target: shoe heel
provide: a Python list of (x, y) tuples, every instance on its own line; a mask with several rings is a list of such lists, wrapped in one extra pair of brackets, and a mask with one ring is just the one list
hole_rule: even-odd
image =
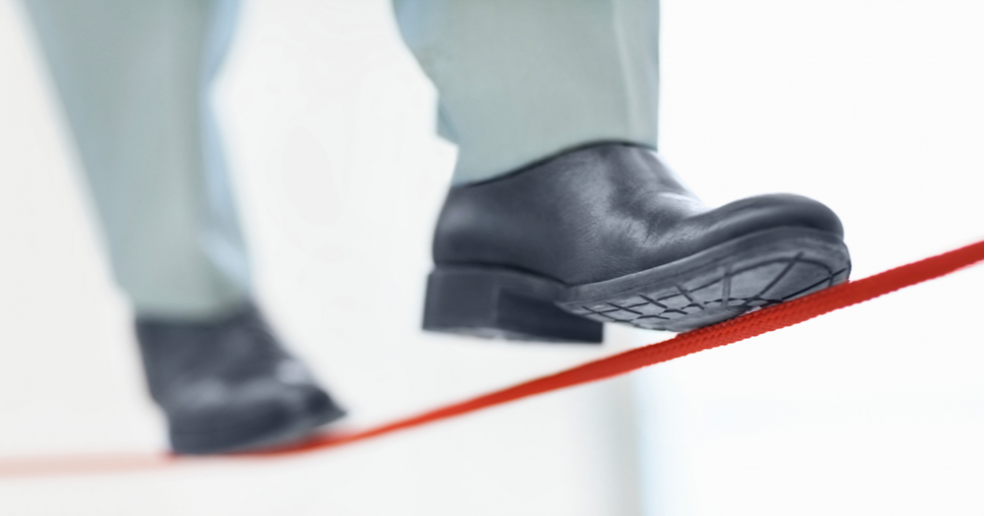
[(520, 293), (522, 289), (510, 288), (518, 282), (517, 274), (492, 270), (438, 268), (429, 275), (427, 287), (423, 328), (427, 331), (456, 333), (482, 337), (532, 341), (598, 343), (602, 342), (602, 324), (570, 314), (557, 307), (553, 302)]

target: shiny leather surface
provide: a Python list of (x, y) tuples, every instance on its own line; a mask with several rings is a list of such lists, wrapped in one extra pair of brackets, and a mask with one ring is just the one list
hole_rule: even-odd
[(615, 278), (669, 263), (746, 234), (778, 227), (801, 227), (819, 230), (842, 236), (842, 226), (836, 215), (823, 204), (801, 196), (785, 194), (762, 195), (736, 201), (718, 208), (709, 208), (681, 184), (654, 151), (626, 144), (609, 143), (574, 150), (527, 168), (490, 181), (451, 188), (438, 222), (433, 245), (434, 260), (437, 265), (497, 266), (531, 272), (575, 286)]
[(228, 316), (205, 322), (180, 322), (137, 319), (136, 330), (149, 388), (154, 399), (167, 414), (173, 447), (178, 453), (212, 453), (249, 448), (305, 430), (309, 430), (328, 419), (342, 416), (342, 411), (319, 385), (302, 364), (281, 346), (254, 306), (248, 304)]

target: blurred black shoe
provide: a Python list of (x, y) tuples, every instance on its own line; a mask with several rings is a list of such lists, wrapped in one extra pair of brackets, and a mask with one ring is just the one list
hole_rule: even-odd
[(137, 318), (136, 329), (151, 395), (164, 411), (167, 417), (172, 448), (178, 454), (208, 454), (247, 451), (288, 444), (306, 437), (318, 427), (342, 417), (344, 413), (315, 381), (302, 363), (284, 350), (272, 334), (254, 306), (247, 305), (234, 313), (209, 322), (175, 322)]
[(602, 322), (619, 322), (650, 329), (685, 331), (729, 319), (747, 311), (798, 297), (848, 279), (850, 260), (839, 218), (824, 205), (804, 197), (782, 194), (751, 197), (711, 210), (679, 182), (655, 152), (637, 146), (607, 143), (577, 149), (499, 178), (451, 188), (438, 221), (433, 246), (435, 268), (429, 277), (424, 322), (424, 329), (528, 340), (601, 342)]

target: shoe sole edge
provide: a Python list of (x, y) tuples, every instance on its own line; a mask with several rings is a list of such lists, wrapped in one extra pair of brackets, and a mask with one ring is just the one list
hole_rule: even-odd
[(599, 343), (602, 339), (602, 323), (622, 323), (648, 329), (682, 332), (722, 321), (752, 310), (794, 298), (847, 280), (851, 266), (847, 248), (839, 235), (811, 228), (781, 227), (744, 235), (679, 260), (617, 278), (585, 285), (569, 286), (536, 274), (488, 266), (438, 265), (429, 276), (423, 325), (425, 330), (526, 341)]

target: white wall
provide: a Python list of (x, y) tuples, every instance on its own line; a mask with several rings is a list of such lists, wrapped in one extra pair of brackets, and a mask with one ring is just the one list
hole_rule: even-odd
[[(843, 218), (855, 279), (975, 241), (983, 236), (983, 50), (983, 5), (976, 1), (835, 0), (822, 2), (691, 0), (663, 1), (661, 146), (669, 161), (700, 194), (715, 203), (763, 192), (786, 191), (812, 196), (830, 205)], [(983, 400), (983, 267), (978, 267), (746, 342), (652, 368), (639, 379), (649, 402), (644, 402), (648, 500), (653, 515), (982, 514), (985, 495)]]

